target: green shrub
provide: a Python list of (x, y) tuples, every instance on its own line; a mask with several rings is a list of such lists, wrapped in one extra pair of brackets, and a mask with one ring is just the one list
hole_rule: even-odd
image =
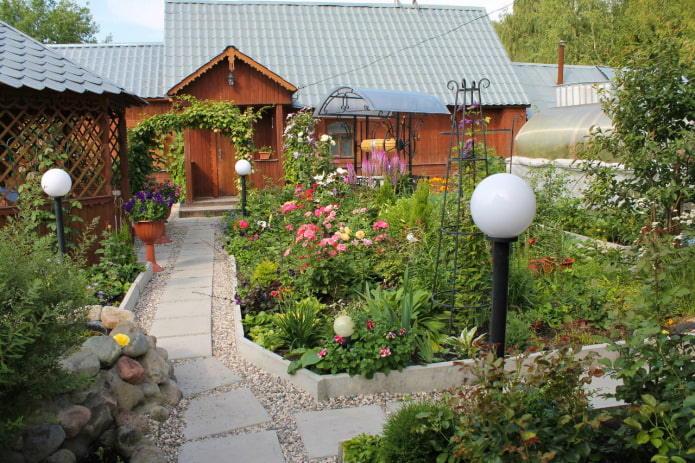
[(379, 450), (384, 437), (377, 435), (370, 435), (362, 433), (342, 443), (343, 455), (343, 463), (384, 463), (379, 457)]
[(321, 313), (325, 309), (325, 305), (321, 303), (314, 297), (309, 297), (293, 303), (289, 302), (283, 312), (276, 314), (274, 322), (279, 339), (289, 348), (312, 347), (318, 344), (323, 333), (319, 317)]
[(72, 377), (59, 367), (59, 360), (68, 354), (84, 340), (86, 321), (83, 308), (87, 300), (86, 283), (83, 272), (66, 256), (56, 256), (53, 252), (55, 237), (51, 235), (40, 237), (34, 230), (33, 222), (11, 218), (5, 227), (0, 228), (0, 342), (0, 436), (7, 436), (10, 430), (22, 421), (23, 416), (36, 400), (59, 394), (75, 386), (80, 379)]
[(251, 283), (262, 286), (270, 286), (274, 282), (278, 280), (278, 271), (279, 265), (275, 262), (268, 260), (263, 260), (255, 266), (251, 279)]
[(454, 415), (452, 410), (444, 403), (438, 403), (427, 401), (406, 403), (400, 410), (389, 417), (383, 431), (384, 437), (379, 448), (379, 454), (382, 462), (417, 463), (432, 463), (438, 461), (438, 455), (444, 451), (449, 445), (449, 440), (453, 433)]

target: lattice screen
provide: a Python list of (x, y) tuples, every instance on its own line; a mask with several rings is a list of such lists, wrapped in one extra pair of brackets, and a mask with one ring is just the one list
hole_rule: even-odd
[[(74, 181), (70, 196), (79, 199), (111, 195), (111, 186), (120, 184), (120, 169), (118, 126), (118, 114), (103, 108), (85, 107), (73, 101), (59, 107), (45, 106), (31, 108), (18, 102), (0, 105), (0, 207), (11, 207), (17, 199), (19, 186), (26, 182), (27, 176), (40, 175), (48, 168), (59, 167), (68, 171)], [(41, 165), (47, 158), (50, 165)], [(117, 178), (112, 180), (112, 171)]]

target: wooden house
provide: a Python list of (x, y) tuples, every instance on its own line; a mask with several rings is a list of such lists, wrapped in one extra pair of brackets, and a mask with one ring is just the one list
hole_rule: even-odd
[[(254, 187), (261, 188), (268, 182), (282, 182), (283, 172), (278, 155), (282, 150), (281, 138), (287, 115), (301, 108), (318, 108), (335, 88), (348, 87), (423, 94), (437, 98), (451, 111), (455, 110), (456, 96), (449, 82), (470, 84), (487, 80), (491, 84), (480, 93), (487, 123), (488, 145), (499, 155), (511, 154), (514, 127), (522, 126), (529, 101), (484, 8), (460, 6), (422, 6), (415, 4), (359, 4), (241, 1), (233, 2), (165, 0), (165, 43), (157, 44), (57, 45), (54, 49), (121, 84), (153, 104), (146, 108), (131, 108), (126, 115), (129, 123), (167, 108), (167, 99), (186, 93), (201, 98), (231, 100), (242, 106), (269, 107), (256, 128), (255, 147), (270, 147), (275, 156), (266, 161), (256, 152), (256, 173), (252, 179)], [(184, 137), (190, 200), (234, 194), (233, 146), (213, 133), (188, 131)], [(397, 115), (418, 125), (410, 144), (418, 144), (412, 160), (412, 172), (417, 175), (443, 175), (450, 146), (451, 118), (446, 114), (416, 115), (401, 113)], [(319, 130), (338, 139), (335, 152), (337, 164), (357, 163), (370, 152), (360, 149), (363, 139), (383, 138), (400, 122), (361, 118), (322, 117)], [(135, 76), (136, 83), (126, 83)]]
[[(96, 218), (101, 218), (94, 233), (100, 234), (109, 225), (114, 225), (120, 214), (117, 204), (128, 195), (128, 167), (125, 113), (128, 107), (146, 105), (144, 101), (128, 91), (72, 62), (60, 54), (0, 21), (0, 225), (4, 225), (8, 216), (17, 212), (17, 201), (22, 193), (17, 190), (29, 177), (41, 175), (50, 167), (59, 167), (69, 172), (73, 185), (68, 197), (82, 202), (82, 209), (73, 209), (70, 213), (83, 219), (76, 227), (82, 229)], [(41, 160), (48, 161), (48, 168)]]

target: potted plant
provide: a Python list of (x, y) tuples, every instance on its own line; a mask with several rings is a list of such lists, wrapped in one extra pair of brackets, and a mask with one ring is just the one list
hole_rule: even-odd
[(164, 223), (169, 213), (169, 204), (167, 199), (161, 192), (157, 191), (142, 190), (133, 195), (130, 200), (123, 205), (123, 209), (128, 215), (133, 224), (135, 234), (142, 240), (146, 247), (146, 257), (147, 261), (152, 263), (153, 272), (158, 272), (163, 269), (156, 263), (154, 247), (154, 244), (164, 231)]
[[(182, 187), (169, 181), (161, 182), (157, 182), (155, 178), (149, 177), (145, 186), (145, 189), (153, 194), (158, 193), (163, 197), (168, 207), (168, 211), (165, 220), (169, 218), (172, 208), (172, 206), (180, 201), (182, 194)], [(166, 227), (155, 244), (170, 244), (171, 240), (166, 236)]]
[(273, 153), (273, 149), (269, 146), (264, 146), (259, 149), (258, 153), (259, 159), (263, 160), (267, 160), (271, 158)]

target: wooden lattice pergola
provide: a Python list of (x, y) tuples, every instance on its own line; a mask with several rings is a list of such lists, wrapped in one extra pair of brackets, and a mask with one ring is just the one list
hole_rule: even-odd
[(17, 89), (19, 90), (0, 93), (0, 225), (4, 225), (8, 216), (17, 212), (18, 189), (31, 176), (42, 175), (38, 163), (40, 157), (51, 157), (54, 165), (69, 172), (74, 184), (68, 198), (79, 200), (83, 207), (71, 212), (83, 218), (82, 227), (100, 217), (96, 232), (101, 233), (108, 225), (116, 225), (120, 220), (120, 202), (129, 196), (126, 142), (125, 107), (142, 102), (130, 94), (119, 95), (62, 93), (44, 90)]

